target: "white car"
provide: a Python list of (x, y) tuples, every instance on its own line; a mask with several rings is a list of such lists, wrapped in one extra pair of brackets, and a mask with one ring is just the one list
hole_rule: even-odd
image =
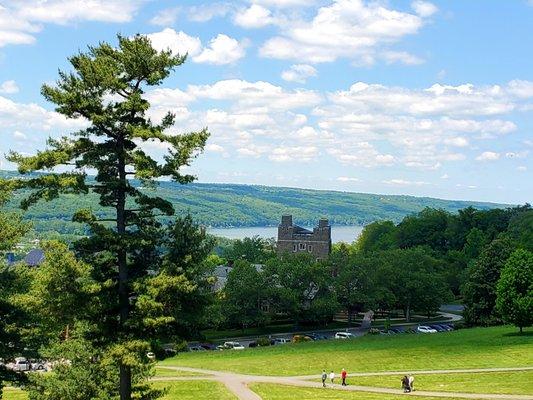
[(243, 350), (246, 348), (243, 346), (238, 342), (226, 342), (223, 344), (223, 348), (227, 349), (238, 350)]
[(437, 330), (432, 328), (428, 326), (418, 326), (417, 328), (417, 332), (422, 333), (435, 333), (439, 332)]
[(352, 339), (356, 337), (352, 334), (348, 332), (337, 332), (335, 335), (335, 339)]
[(6, 365), (7, 368), (12, 370), (21, 372), (24, 371), (28, 371), (31, 369), (31, 365), (27, 359), (23, 357), (16, 357), (14, 363), (10, 363)]
[(274, 338), (274, 344), (277, 345), (282, 344), (286, 344), (291, 343), (291, 340), (287, 338)]

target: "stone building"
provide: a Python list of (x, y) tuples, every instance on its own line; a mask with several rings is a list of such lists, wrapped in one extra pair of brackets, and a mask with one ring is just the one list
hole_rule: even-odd
[(324, 259), (331, 253), (331, 227), (327, 219), (320, 219), (318, 226), (311, 231), (293, 224), (292, 215), (284, 215), (278, 228), (277, 250), (279, 254), (288, 253), (307, 252), (311, 254), (317, 259)]

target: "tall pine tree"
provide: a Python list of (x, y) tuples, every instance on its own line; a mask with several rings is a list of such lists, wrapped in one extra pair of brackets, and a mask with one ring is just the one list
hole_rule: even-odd
[[(174, 69), (185, 61), (186, 56), (174, 55), (169, 51), (157, 52), (146, 37), (138, 35), (131, 38), (119, 36), (117, 48), (104, 42), (68, 59), (73, 67), (71, 72), (60, 71), (57, 85), (44, 85), (41, 90), (44, 97), (56, 105), (56, 111), (67, 117), (87, 121), (87, 127), (58, 139), (49, 139), (48, 148), (31, 157), (11, 152), (7, 159), (17, 164), (20, 173), (27, 174), (28, 178), (2, 183), (12, 189), (29, 189), (29, 195), (21, 202), (24, 209), (40, 200), (51, 200), (64, 193), (84, 194), (93, 191), (99, 195), (100, 205), (112, 209), (111, 217), (102, 218), (88, 210), (79, 210), (72, 219), (89, 224), (91, 235), (76, 246), (94, 266), (96, 276), (109, 290), (102, 292), (105, 314), (99, 323), (94, 342), (114, 346), (114, 351), (120, 355), (120, 400), (131, 400), (132, 376), (129, 353), (142, 346), (136, 345), (143, 332), (135, 317), (136, 283), (146, 277), (152, 268), (149, 255), (159, 246), (158, 233), (161, 227), (157, 217), (173, 215), (174, 211), (170, 203), (133, 184), (131, 178), (138, 178), (146, 188), (157, 179), (168, 178), (183, 184), (193, 181), (195, 177), (181, 173), (180, 168), (189, 164), (203, 148), (209, 135), (207, 130), (179, 135), (169, 133), (168, 129), (174, 125), (174, 117), (170, 112), (157, 124), (147, 116), (150, 104), (143, 96), (147, 87), (159, 85)], [(142, 145), (154, 142), (169, 150), (160, 161), (147, 153)], [(96, 171), (95, 180), (87, 179), (86, 171)], [(45, 171), (45, 174), (31, 174), (36, 171)]]

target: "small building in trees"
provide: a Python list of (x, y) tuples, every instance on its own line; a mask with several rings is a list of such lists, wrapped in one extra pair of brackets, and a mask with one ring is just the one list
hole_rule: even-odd
[(283, 215), (281, 222), (278, 227), (277, 250), (279, 254), (305, 252), (312, 254), (317, 259), (325, 259), (331, 252), (332, 243), (331, 238), (331, 227), (327, 219), (323, 218), (319, 220), (318, 226), (314, 227), (312, 231), (293, 224), (292, 215)]

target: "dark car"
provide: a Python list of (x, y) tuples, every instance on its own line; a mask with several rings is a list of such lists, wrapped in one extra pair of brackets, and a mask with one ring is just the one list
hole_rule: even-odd
[(189, 344), (188, 347), (189, 351), (194, 351), (192, 352), (199, 351), (205, 351), (206, 349), (199, 344)]
[(311, 333), (306, 335), (307, 336), (313, 340), (315, 341), (322, 340), (326, 340), (329, 338), (326, 336), (321, 334), (315, 333)]
[(446, 324), (440, 324), (440, 326), (444, 328), (447, 331), (453, 331), (454, 329), (452, 325)]
[(438, 332), (446, 332), (446, 329), (439, 325), (429, 325), (429, 327), (434, 329)]
[(217, 350), (217, 346), (213, 344), (209, 343), (201, 343), (200, 346), (206, 350)]
[(396, 334), (400, 334), (406, 332), (402, 329), (398, 328), (392, 328), (388, 330), (390, 331), (389, 332), (395, 333)]
[(257, 341), (253, 341), (249, 343), (248, 346), (249, 348), (253, 348), (258, 347), (258, 345)]

